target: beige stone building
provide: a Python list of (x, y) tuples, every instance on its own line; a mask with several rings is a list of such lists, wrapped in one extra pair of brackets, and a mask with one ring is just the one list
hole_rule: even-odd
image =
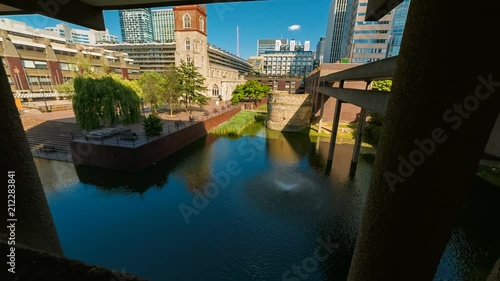
[(192, 61), (198, 69), (201, 74), (206, 78), (207, 96), (213, 99), (226, 101), (231, 99), (232, 93), (237, 86), (246, 82), (244, 75), (251, 71), (251, 67), (249, 63), (242, 59), (228, 52), (209, 44), (207, 40), (207, 27), (206, 23), (207, 15), (205, 5), (187, 5), (174, 7), (176, 48), (175, 55), (175, 65), (180, 65), (181, 61)]

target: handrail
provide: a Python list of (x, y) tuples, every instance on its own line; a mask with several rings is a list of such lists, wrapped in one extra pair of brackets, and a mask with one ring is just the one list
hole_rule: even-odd
[(353, 81), (368, 81), (381, 80), (392, 79), (396, 71), (396, 67), (398, 56), (395, 56), (378, 61), (361, 65), (327, 75), (319, 78), (321, 82)]

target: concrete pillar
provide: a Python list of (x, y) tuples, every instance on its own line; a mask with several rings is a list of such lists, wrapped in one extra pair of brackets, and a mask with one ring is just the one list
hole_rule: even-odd
[[(487, 33), (498, 28), (496, 1), (482, 1), (466, 5), (450, 0), (420, 0), (411, 2), (395, 77), (385, 117), (385, 121), (365, 206), (363, 219), (349, 273), (348, 281), (385, 280), (425, 281), (433, 279), (443, 253), (470, 191), (474, 175), (499, 112), (500, 102), (499, 43)], [(461, 67), (456, 66), (458, 58), (471, 57), (464, 61)], [(465, 34), (469, 35), (467, 39), (456, 41)], [(485, 59), (472, 59), (479, 56)]]
[(325, 99), (325, 95), (321, 94), (321, 103), (320, 114), (320, 118), (318, 124), (318, 134), (320, 134), (322, 130), (323, 117), (324, 113), (324, 107)]
[[(9, 171), (15, 172), (15, 212), (14, 216), (9, 219), (18, 219), (7, 223), (15, 223), (16, 244), (20, 244), (59, 255), (63, 253), (38, 173), (34, 163), (30, 149), (8, 81), (4, 68), (0, 66), (0, 103), (3, 107), (0, 111), (0, 131), (2, 135), (0, 139), (0, 162), (4, 179)], [(11, 232), (5, 226), (0, 228), (0, 238), (7, 240)], [(5, 181), (4, 190), (7, 188), (7, 181)]]
[(362, 140), (363, 136), (363, 132), (365, 127), (367, 113), (366, 115), (366, 109), (362, 108), (360, 112), (360, 116), (359, 118), (358, 125), (353, 152), (350, 169), (350, 178), (353, 178), (355, 175), (359, 158), (361, 147)]
[(333, 161), (334, 151), (335, 150), (336, 138), (339, 126), (340, 118), (340, 114), (342, 105), (342, 101), (341, 101), (337, 99), (336, 102), (336, 106), (335, 111), (332, 128), (329, 150), (328, 155), (328, 161), (331, 162)]
[[(366, 120), (367, 113), (365, 109), (361, 108), (360, 114), (358, 122), (358, 126), (357, 130), (353, 152), (350, 169), (350, 179), (354, 178), (356, 171), (360, 153), (363, 136)], [(366, 84), (365, 90), (369, 90), (371, 86), (372, 81), (367, 81)]]

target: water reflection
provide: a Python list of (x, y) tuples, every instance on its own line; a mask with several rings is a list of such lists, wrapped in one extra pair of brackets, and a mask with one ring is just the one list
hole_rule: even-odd
[[(318, 263), (318, 269), (309, 275), (307, 281), (346, 280), (355, 244), (371, 176), (371, 165), (365, 162), (360, 163), (355, 179), (349, 180), (349, 171), (352, 149), (351, 145), (337, 145), (332, 172), (326, 176), (324, 172), (329, 144), (325, 142), (313, 142), (307, 136), (269, 132), (258, 124), (249, 128), (248, 135), (234, 139), (208, 136), (140, 173), (129, 173), (81, 166), (74, 169), (71, 164), (46, 161), (37, 164), (65, 253), (68, 257), (119, 270), (125, 267), (131, 273), (152, 280), (165, 280), (165, 276), (176, 281), (207, 280), (230, 281), (281, 280), (284, 272), (314, 255), (321, 241), (330, 241), (335, 245), (333, 251)], [(483, 187), (483, 182), (477, 182), (470, 202), (459, 225), (455, 230), (441, 262), (436, 280), (483, 280), (500, 253), (499, 236), (500, 207), (497, 203), (500, 190)], [(186, 224), (178, 208), (180, 203), (192, 206), (196, 191), (204, 190), (212, 179), (212, 172), (223, 171), (227, 162), (235, 160), (243, 172), (232, 177), (228, 186), (193, 216), (190, 224)], [(59, 193), (66, 188), (71, 188), (72, 192)]]
[(86, 166), (76, 166), (75, 169), (79, 179), (82, 183), (94, 186), (104, 191), (112, 193), (122, 193), (126, 194), (135, 193), (143, 194), (151, 188), (161, 189), (169, 183), (170, 176), (175, 172), (179, 173), (185, 181), (187, 187), (191, 190), (201, 189), (208, 182), (211, 159), (210, 161), (210, 149), (206, 149), (215, 141), (213, 136), (201, 138), (190, 145), (167, 158), (142, 171), (134, 173), (130, 172)]
[(56, 193), (59, 192), (68, 192), (76, 187), (75, 185), (78, 181), (78, 177), (73, 165), (74, 164), (69, 163), (56, 161), (52, 161), (44, 159), (34, 158), (35, 164), (37, 168), (42, 184), (46, 192)]
[(257, 206), (267, 213), (284, 216), (303, 216), (308, 219), (314, 214), (317, 218), (321, 217), (326, 218), (331, 214), (333, 208), (330, 199), (331, 195), (328, 188), (328, 183), (316, 175), (309, 174), (292, 167), (277, 167), (268, 172), (257, 176), (249, 181), (246, 186), (246, 192), (249, 198), (254, 201)]

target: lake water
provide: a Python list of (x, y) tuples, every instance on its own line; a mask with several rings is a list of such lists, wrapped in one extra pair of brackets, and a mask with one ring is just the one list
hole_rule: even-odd
[[(370, 163), (360, 162), (355, 179), (350, 180), (348, 175), (352, 149), (351, 145), (337, 145), (333, 168), (330, 173), (325, 173), (326, 157), (329, 143), (312, 140), (307, 136), (267, 131), (257, 124), (247, 129), (247, 135), (240, 138), (228, 138), (209, 135), (143, 172), (135, 174), (88, 167), (75, 167), (71, 164), (35, 159), (44, 186), (64, 251), (67, 257), (137, 275), (154, 281), (167, 280), (183, 281), (220, 280), (242, 281), (251, 280), (346, 280), (361, 219), (372, 168)], [(478, 179), (469, 203), (444, 255), (435, 280), (484, 280), (494, 262), (500, 255), (500, 203), (500, 189)]]

